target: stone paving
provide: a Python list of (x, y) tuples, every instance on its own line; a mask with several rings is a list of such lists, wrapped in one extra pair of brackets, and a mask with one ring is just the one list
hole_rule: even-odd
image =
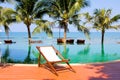
[[(19, 64), (18, 65), (16, 64), (0, 65), (0, 80), (120, 80), (120, 61), (116, 61), (114, 62), (104, 63), (88, 64), (82, 64), (84, 65), (79, 64), (75, 65), (71, 64), (74, 69), (77, 72), (73, 72), (69, 70), (64, 70), (58, 71), (58, 76), (57, 76), (54, 74), (49, 70), (43, 67), (38, 67), (37, 64), (33, 65)], [(64, 65), (63, 65), (63, 66), (67, 67)]]

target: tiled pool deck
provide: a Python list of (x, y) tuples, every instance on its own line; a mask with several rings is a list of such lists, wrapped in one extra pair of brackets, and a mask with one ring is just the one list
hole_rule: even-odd
[(38, 67), (37, 64), (33, 65), (25, 64), (19, 64), (3, 65), (5, 66), (1, 65), (0, 66), (0, 80), (120, 80), (120, 61), (117, 61), (113, 62), (106, 63), (90, 64), (85, 64), (83, 65), (79, 64), (75, 65), (71, 64), (74, 69), (77, 72), (75, 73), (71, 71), (67, 70), (58, 71), (58, 74), (60, 75), (57, 76), (47, 69), (46, 69), (42, 67)]

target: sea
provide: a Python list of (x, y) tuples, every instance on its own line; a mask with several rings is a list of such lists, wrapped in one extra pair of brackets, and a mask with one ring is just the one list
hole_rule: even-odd
[[(28, 44), (28, 36), (27, 32), (10, 32), (8, 38), (4, 32), (0, 32), (0, 62), (3, 63), (13, 63), (20, 64), (18, 63), (27, 64), (36, 64), (38, 63), (38, 59), (39, 53), (37, 49), (36, 50), (36, 46), (48, 46), (52, 45), (62, 54), (65, 59), (70, 59), (70, 63), (78, 63), (82, 64), (89, 63), (97, 63), (108, 62), (118, 60), (120, 60), (120, 32), (106, 32), (104, 38), (104, 45), (101, 45), (101, 33), (99, 32), (90, 32), (90, 39), (85, 36), (84, 33), (78, 32), (68, 32), (67, 35), (67, 39), (74, 39), (74, 43), (72, 44), (65, 44), (67, 45), (59, 44), (57, 43), (57, 39), (63, 37), (63, 32), (59, 33), (60, 32), (53, 32), (53, 36), (47, 36), (47, 34), (43, 32), (42, 33), (34, 34), (34, 36), (31, 32), (32, 36), (32, 40), (39, 41), (37, 40), (41, 40), (43, 42), (41, 43), (34, 43)], [(9, 38), (14, 42), (16, 43), (9, 44), (5, 44), (4, 41), (5, 40)], [(85, 40), (85, 44), (78, 44), (76, 43), (77, 39), (80, 39)], [(43, 56), (41, 62), (45, 62)]]

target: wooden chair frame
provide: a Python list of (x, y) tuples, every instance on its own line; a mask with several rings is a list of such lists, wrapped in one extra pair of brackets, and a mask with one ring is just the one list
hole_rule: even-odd
[[(75, 72), (75, 71), (71, 66), (69, 63), (69, 60), (68, 59), (64, 59), (64, 58), (57, 49), (56, 49), (52, 46), (36, 46), (36, 47), (38, 50), (40, 54), (39, 53), (38, 62), (38, 67), (41, 67), (39, 66), (44, 65), (40, 63), (41, 58), (41, 54), (43, 57), (46, 61), (46, 62), (49, 66), (52, 71), (57, 75), (59, 74), (57, 72), (53, 65), (54, 63), (58, 63), (62, 62), (66, 63), (69, 67), (69, 69)], [(57, 56), (60, 56), (58, 57), (62, 60), (58, 61), (50, 61), (46, 58), (44, 54), (41, 50), (40, 48), (42, 47), (52, 47), (55, 52)]]

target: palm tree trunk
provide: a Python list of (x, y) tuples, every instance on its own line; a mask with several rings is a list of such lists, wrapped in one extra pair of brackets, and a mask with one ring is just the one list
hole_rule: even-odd
[(67, 33), (66, 35), (67, 31), (67, 23), (64, 23), (64, 43), (66, 43)]
[(64, 42), (66, 42), (66, 28), (64, 28)]
[(102, 36), (101, 43), (103, 46), (104, 42), (104, 38), (105, 30), (103, 28), (102, 32)]
[(28, 39), (30, 45), (31, 37), (30, 26), (31, 25), (27, 25), (28, 33)]

